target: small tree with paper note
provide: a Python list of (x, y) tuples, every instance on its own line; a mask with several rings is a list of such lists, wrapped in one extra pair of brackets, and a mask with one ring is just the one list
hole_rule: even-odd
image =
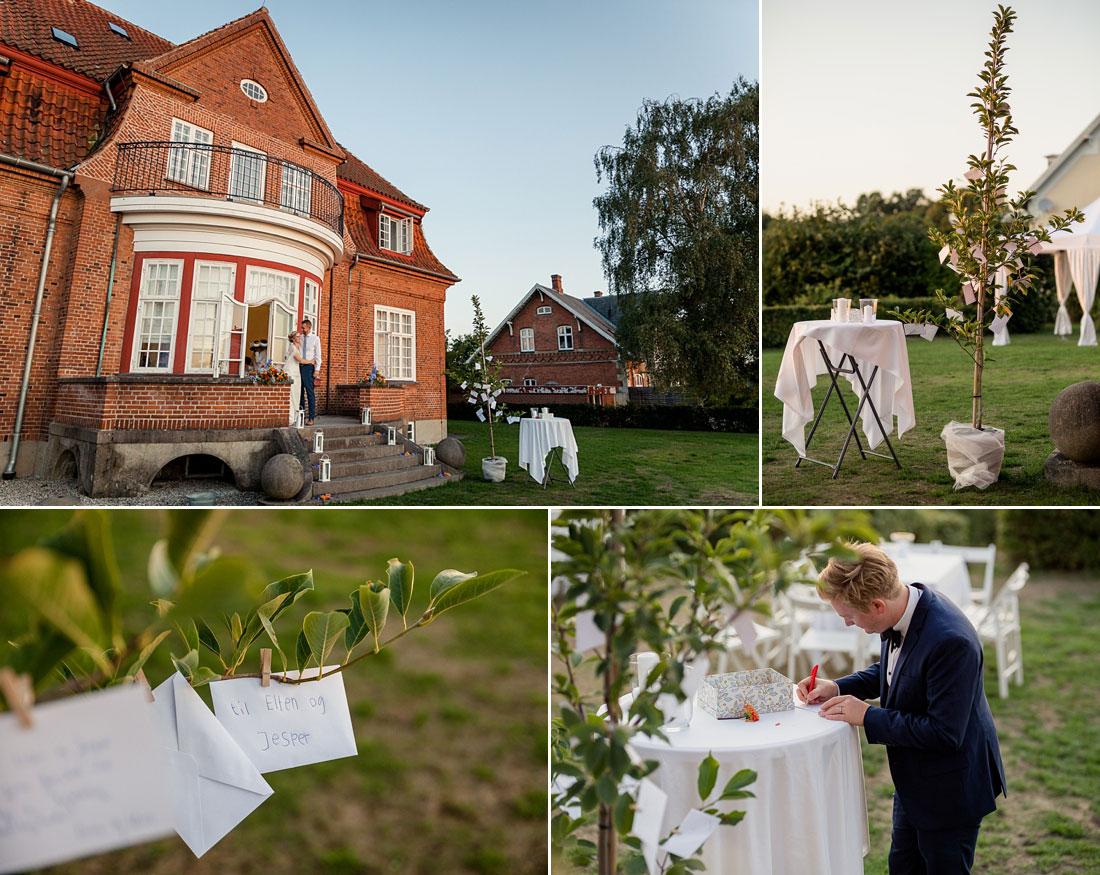
[(942, 432), (948, 446), (949, 466), (959, 488), (972, 484), (984, 488), (997, 479), (1004, 450), (1004, 431), (983, 426), (982, 380), (986, 364), (985, 331), (1000, 334), (1011, 317), (1014, 303), (1034, 286), (1036, 275), (1030, 271), (1030, 256), (1038, 254), (1052, 232), (1063, 230), (1084, 217), (1075, 207), (1035, 227), (1025, 205), (1036, 193), (1027, 190), (1010, 199), (1007, 194), (1009, 172), (1015, 170), (1002, 153), (1018, 130), (1014, 127), (1008, 100), (1010, 90), (1004, 70), (1007, 37), (1017, 16), (1010, 7), (999, 6), (994, 15), (994, 24), (977, 88), (969, 94), (984, 137), (984, 150), (967, 158), (966, 184), (958, 187), (952, 179), (939, 189), (951, 219), (951, 231), (929, 230), (929, 237), (940, 248), (940, 257), (959, 277), (959, 288), (949, 293), (939, 288), (935, 293), (943, 312), (905, 310), (893, 313), (905, 322), (935, 325), (945, 330), (971, 358), (973, 365), (971, 427), (952, 421)]

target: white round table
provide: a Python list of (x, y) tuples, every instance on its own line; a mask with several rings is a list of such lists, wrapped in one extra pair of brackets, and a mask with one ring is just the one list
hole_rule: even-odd
[(555, 448), (561, 448), (561, 460), (568, 474), (570, 484), (576, 479), (579, 471), (578, 458), (578, 449), (569, 420), (557, 417), (551, 418), (524, 418), (520, 420), (519, 453), (519, 466), (527, 470), (530, 476), (540, 483), (544, 483), (549, 466), (546, 461), (548, 454)]
[(760, 721), (718, 720), (696, 706), (690, 727), (668, 736), (671, 744), (639, 736), (630, 743), (642, 758), (657, 760), (661, 766), (649, 777), (669, 796), (660, 835), (667, 835), (691, 809), (701, 806), (697, 788), (698, 766), (710, 751), (720, 764), (715, 793), (741, 768), (756, 770), (758, 779), (747, 788), (756, 798), (721, 803), (723, 810), (744, 810), (747, 816), (734, 827), (720, 826), (703, 847), (702, 859), (711, 875), (777, 875), (781, 873), (814, 873), (818, 875), (849, 875), (864, 872), (862, 859), (869, 847), (865, 791), (858, 729), (847, 724), (828, 720), (805, 708), (760, 715)]
[(969, 572), (962, 556), (958, 555), (935, 553), (908, 553), (887, 547), (884, 549), (897, 566), (901, 581), (906, 584), (923, 583), (936, 592), (949, 598), (957, 607), (964, 608), (972, 603)]

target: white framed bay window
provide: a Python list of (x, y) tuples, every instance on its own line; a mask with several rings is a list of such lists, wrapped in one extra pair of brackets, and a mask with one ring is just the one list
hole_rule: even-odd
[(177, 323), (183, 262), (176, 260), (150, 259), (143, 263), (138, 300), (133, 352), (131, 366), (133, 371), (158, 372), (171, 372), (173, 359), (175, 334)]
[(295, 274), (251, 266), (247, 270), (245, 285), (245, 305), (253, 306), (271, 301), (268, 328), (269, 356), (272, 361), (281, 366), (286, 357), (288, 345), (288, 334), (294, 328), (298, 311), (299, 277)]
[(190, 148), (170, 148), (166, 176), (170, 180), (193, 188), (208, 189), (211, 157), (210, 151), (198, 147), (211, 145), (213, 141), (213, 132), (176, 118), (172, 119), (171, 143), (191, 144)]
[(375, 305), (374, 362), (380, 373), (388, 380), (399, 380), (416, 381), (416, 356), (415, 313), (411, 311)]
[(281, 196), (280, 203), (282, 207), (300, 216), (307, 217), (311, 215), (311, 197), (312, 173), (303, 167), (285, 162), (282, 167), (281, 190)]
[(379, 248), (403, 254), (411, 254), (413, 250), (413, 235), (412, 218), (407, 217), (403, 218), (384, 213), (379, 213)]
[(233, 141), (230, 165), (229, 196), (234, 199), (263, 204), (265, 195), (267, 156), (261, 150)]
[(303, 283), (303, 318), (307, 318), (311, 321), (313, 333), (317, 333), (319, 329), (318, 317), (319, 303), (319, 285), (315, 282), (306, 278)]
[(219, 346), (219, 338), (224, 320), (220, 314), (227, 301), (232, 302), (235, 277), (235, 264), (197, 261), (194, 270), (187, 344), (187, 371), (199, 373), (213, 373), (215, 368), (215, 356)]

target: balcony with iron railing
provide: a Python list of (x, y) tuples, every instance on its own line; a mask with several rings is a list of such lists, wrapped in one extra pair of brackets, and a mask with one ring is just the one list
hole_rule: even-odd
[(176, 195), (216, 199), (273, 208), (318, 222), (342, 237), (344, 202), (335, 185), (306, 167), (256, 151), (215, 145), (175, 142), (132, 142), (119, 145), (114, 178), (111, 190), (113, 195), (132, 196)]

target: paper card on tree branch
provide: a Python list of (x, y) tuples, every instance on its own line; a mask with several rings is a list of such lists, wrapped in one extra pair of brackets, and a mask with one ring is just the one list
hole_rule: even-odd
[(132, 684), (103, 691), (78, 695), (32, 708), (33, 727), (24, 730), (11, 712), (0, 715), (0, 872), (24, 871), (172, 835), (173, 823), (165, 770), (144, 689)]
[[(342, 673), (327, 675), (320, 680), (297, 684), (279, 683), (280, 673), (272, 673), (270, 686), (262, 687), (260, 678), (241, 678), (215, 682), (210, 685), (216, 716), (261, 773), (265, 773), (340, 758), (358, 755), (345, 692)], [(303, 678), (316, 677), (319, 671), (313, 667), (304, 671)], [(325, 666), (326, 673), (335, 670), (338, 666)], [(291, 672), (287, 675), (295, 680), (298, 674)]]
[(698, 809), (691, 809), (672, 835), (662, 843), (661, 849), (667, 853), (683, 858), (692, 857), (721, 824), (720, 818)]

